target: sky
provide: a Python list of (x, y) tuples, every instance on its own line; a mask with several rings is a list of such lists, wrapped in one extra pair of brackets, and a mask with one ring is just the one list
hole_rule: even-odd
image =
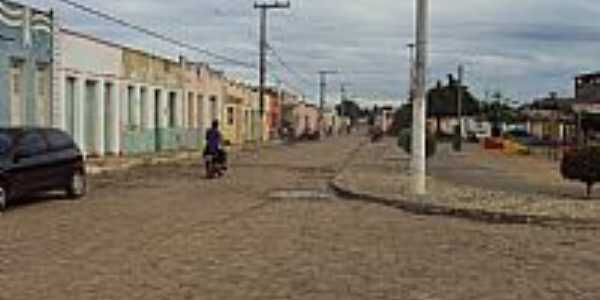
[[(466, 66), (465, 80), (477, 97), (484, 99), (485, 91), (498, 91), (514, 100), (526, 102), (554, 91), (563, 96), (573, 96), (573, 77), (580, 73), (600, 70), (600, 14), (600, 7), (595, 0), (432, 0), (431, 5), (431, 24), (428, 81), (432, 86), (438, 80), (446, 80), (448, 73), (455, 73), (459, 63)], [(346, 83), (349, 95), (365, 105), (380, 103), (400, 104), (408, 95), (409, 54), (405, 44), (414, 42), (414, 0), (291, 0), (291, 9), (269, 11), (267, 40), (279, 57), (270, 52), (268, 69), (271, 81), (280, 78), (286, 87), (313, 99), (318, 98), (319, 70), (335, 70), (340, 73), (329, 76), (328, 101), (339, 99), (340, 83)], [(254, 0), (75, 0), (81, 3), (219, 54), (255, 65), (258, 61), (258, 12), (253, 8)], [(199, 53), (189, 51), (72, 9), (56, 0), (18, 0), (38, 7), (55, 9), (63, 26), (133, 47), (173, 57), (182, 54), (195, 60), (206, 61), (225, 71), (232, 77), (255, 82), (259, 71), (226, 63)]]

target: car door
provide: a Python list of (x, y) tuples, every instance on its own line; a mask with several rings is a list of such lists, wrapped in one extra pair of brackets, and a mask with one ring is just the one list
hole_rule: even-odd
[(40, 132), (32, 130), (27, 130), (18, 141), (13, 156), (12, 163), (13, 183), (16, 189), (24, 193), (39, 190), (48, 186), (53, 179), (49, 176), (50, 162), (47, 154), (48, 146), (44, 137)]
[(80, 160), (80, 153), (71, 137), (67, 134), (59, 130), (53, 129), (44, 130), (44, 134), (48, 143), (48, 155), (51, 162), (48, 172), (53, 179), (52, 184), (55, 187), (64, 187), (69, 183), (74, 171), (78, 166), (77, 165)]

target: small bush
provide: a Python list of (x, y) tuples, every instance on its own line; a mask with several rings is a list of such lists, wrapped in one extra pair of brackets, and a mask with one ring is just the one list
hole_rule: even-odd
[(600, 182), (600, 147), (584, 147), (566, 152), (561, 163), (561, 175), (566, 179), (583, 182), (586, 186), (586, 194), (589, 199), (591, 195), (593, 187), (597, 182)]
[[(408, 153), (412, 153), (411, 149), (412, 147), (412, 129), (403, 129), (400, 133), (398, 140), (398, 146)], [(436, 139), (433, 134), (427, 131), (426, 140), (426, 158), (432, 157), (436, 153), (437, 147), (437, 143)]]

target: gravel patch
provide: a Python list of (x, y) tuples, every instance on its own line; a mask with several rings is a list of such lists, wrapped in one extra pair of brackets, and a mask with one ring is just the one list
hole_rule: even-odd
[[(380, 144), (367, 145), (356, 155), (346, 170), (332, 181), (333, 188), (344, 194), (358, 198), (382, 199), (383, 204), (395, 206), (416, 212), (430, 214), (446, 214), (493, 222), (550, 224), (565, 223), (593, 226), (600, 225), (600, 202), (571, 198), (552, 197), (546, 194), (524, 193), (489, 189), (478, 187), (475, 181), (472, 185), (458, 184), (436, 177), (434, 168), (428, 178), (428, 196), (418, 198), (411, 194), (411, 181), (408, 156), (396, 147), (390, 139)], [(490, 176), (481, 168), (482, 176)]]

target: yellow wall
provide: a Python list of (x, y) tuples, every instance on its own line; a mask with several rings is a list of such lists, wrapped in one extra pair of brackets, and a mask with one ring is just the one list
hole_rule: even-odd
[(183, 70), (177, 62), (172, 61), (162, 58), (156, 57), (140, 51), (128, 49), (124, 49), (123, 54), (123, 73), (124, 77), (130, 80), (139, 82), (148, 83), (169, 88), (183, 88), (184, 76)]

